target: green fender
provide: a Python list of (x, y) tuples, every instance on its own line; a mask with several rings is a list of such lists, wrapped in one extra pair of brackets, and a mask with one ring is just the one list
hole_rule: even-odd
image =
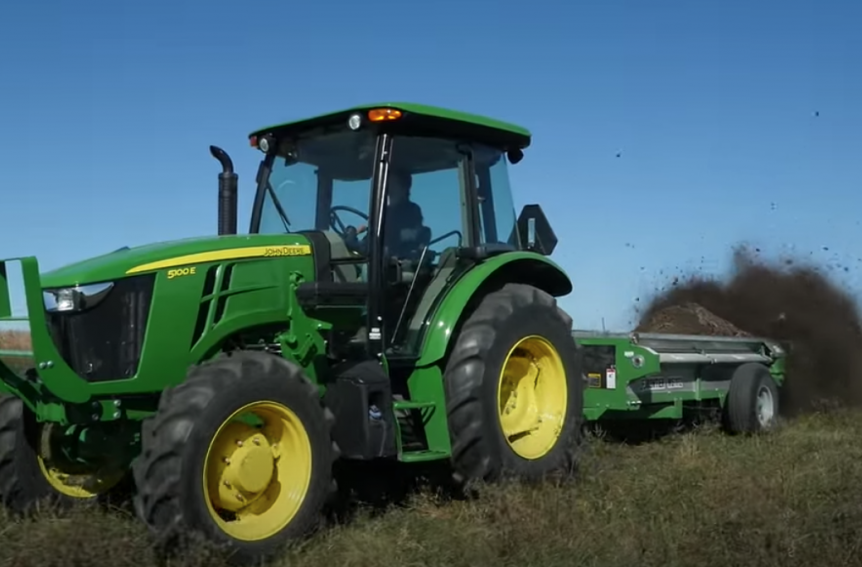
[(488, 284), (492, 285), (497, 282), (530, 284), (556, 297), (565, 296), (574, 289), (571, 280), (560, 266), (545, 256), (532, 252), (521, 251), (507, 253), (493, 257), (472, 268), (452, 286), (428, 321), (428, 330), (424, 337), (417, 366), (421, 367), (436, 363), (446, 356), (449, 340), (456, 325), (473, 297), (484, 294), (483, 288)]

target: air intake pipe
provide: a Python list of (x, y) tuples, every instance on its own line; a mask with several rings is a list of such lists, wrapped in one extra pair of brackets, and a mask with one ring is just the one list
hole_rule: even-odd
[(232, 160), (224, 150), (216, 146), (210, 146), (211, 155), (221, 163), (222, 171), (218, 177), (219, 196), (218, 201), (218, 235), (232, 235), (237, 233), (238, 201), (238, 175), (234, 172)]

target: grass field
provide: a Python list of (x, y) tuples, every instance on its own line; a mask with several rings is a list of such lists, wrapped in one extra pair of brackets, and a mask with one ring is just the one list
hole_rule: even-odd
[[(578, 475), (562, 484), (532, 487), (509, 485), (482, 488), (479, 498), (469, 501), (443, 501), (421, 493), (383, 512), (362, 511), (349, 521), (330, 526), (296, 549), (287, 550), (278, 565), (362, 567), (381, 562), (399, 566), (506, 566), (537, 567), (572, 566), (748, 566), (857, 565), (862, 547), (862, 412), (829, 410), (792, 419), (771, 434), (752, 438), (730, 437), (709, 428), (672, 435), (658, 441), (632, 446), (590, 437)], [(60, 513), (46, 512), (32, 520), (13, 520), (0, 511), (0, 564), (18, 567), (71, 567), (98, 564), (143, 567), (158, 566), (144, 527), (125, 510), (104, 511), (85, 507)], [(222, 562), (216, 553), (202, 549), (170, 565), (218, 566)], [(0, 348), (27, 349), (25, 336), (5, 334)]]
[[(484, 487), (478, 500), (445, 503), (417, 493), (405, 506), (374, 515), (364, 513), (347, 523), (327, 529), (296, 549), (286, 551), (280, 565), (346, 567), (384, 563), (401, 566), (602, 566), (796, 566), (857, 564), (862, 548), (862, 414), (843, 410), (797, 418), (772, 434), (755, 438), (732, 438), (710, 429), (673, 435), (655, 442), (630, 447), (592, 438), (578, 478), (561, 485)], [(98, 513), (85, 508), (19, 522), (0, 515), (0, 565), (58, 567), (99, 564), (142, 567), (157, 566), (145, 530), (125, 511)], [(203, 551), (171, 565), (218, 566), (221, 560)]]

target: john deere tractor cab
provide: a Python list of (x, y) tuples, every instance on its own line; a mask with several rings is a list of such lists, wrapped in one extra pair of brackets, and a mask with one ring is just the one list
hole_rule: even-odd
[[(19, 512), (45, 496), (59, 502), (104, 499), (125, 482), (134, 486), (136, 514), (166, 543), (194, 530), (235, 549), (238, 562), (271, 554), (285, 540), (305, 534), (315, 525), (331, 491), (334, 460), (449, 461), (456, 481), (495, 480), (505, 474), (534, 479), (572, 466), (583, 414), (581, 352), (571, 335), (572, 319), (557, 306), (555, 297), (571, 292), (571, 280), (548, 257), (557, 241), (539, 206), (530, 204), (516, 219), (506, 168), (522, 159), (530, 133), (509, 123), (438, 108), (401, 103), (363, 106), (253, 132), (250, 145), (262, 152), (248, 234), (236, 234), (237, 176), (225, 151), (211, 147), (223, 170), (219, 177), (219, 235), (124, 249), (40, 275), (36, 258), (21, 259), (35, 368), (20, 376), (0, 362), (0, 497)], [(0, 307), (8, 293), (5, 263), (0, 263)], [(12, 314), (0, 308), (0, 322)]]
[[(367, 309), (368, 326), (361, 329), (371, 358), (380, 359), (382, 355), (417, 358), (422, 317), (415, 310), (423, 297), (427, 300), (421, 314), (426, 314), (443, 287), (426, 294), (427, 286), (440, 274), (448, 277), (460, 258), (470, 258), (461, 267), (504, 252), (523, 249), (508, 180), (507, 159), (518, 163), (530, 137), (523, 129), (502, 130), (491, 124), (456, 121), (428, 113), (425, 108), (403, 105), (362, 108), (261, 130), (252, 134), (251, 143), (265, 154), (258, 176), (258, 184), (249, 233), (299, 233), (311, 240), (316, 272), (314, 280), (301, 283), (297, 291), (302, 305), (328, 320), (333, 307), (342, 315), (345, 307)], [(356, 332), (355, 319), (335, 328)]]

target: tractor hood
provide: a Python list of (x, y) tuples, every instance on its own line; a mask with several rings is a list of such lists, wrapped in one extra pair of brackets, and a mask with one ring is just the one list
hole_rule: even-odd
[[(233, 258), (268, 256), (267, 249), (289, 246), (310, 246), (309, 240), (301, 234), (282, 234), (278, 235), (235, 235), (199, 237), (158, 243), (132, 248), (127, 248), (71, 264), (42, 274), (42, 285), (44, 289), (74, 286), (115, 280), (132, 275), (192, 264), (197, 264)], [(310, 248), (306, 251), (300, 251), (302, 255), (310, 254)], [(276, 248), (275, 255), (281, 255)]]

